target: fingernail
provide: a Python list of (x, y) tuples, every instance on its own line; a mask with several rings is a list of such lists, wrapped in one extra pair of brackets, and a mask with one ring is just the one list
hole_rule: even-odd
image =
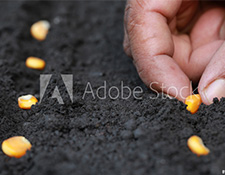
[(213, 102), (213, 99), (216, 98), (218, 98), (220, 101), (220, 98), (225, 97), (225, 79), (220, 79), (216, 80), (209, 85), (209, 86), (205, 88), (203, 92), (205, 96), (209, 103), (210, 104), (214, 103)]
[(224, 22), (221, 27), (220, 32), (220, 39), (225, 39), (225, 22)]

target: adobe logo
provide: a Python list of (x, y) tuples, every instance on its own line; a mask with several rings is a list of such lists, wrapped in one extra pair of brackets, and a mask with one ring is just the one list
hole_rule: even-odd
[(45, 93), (47, 88), (50, 87), (51, 87), (52, 94), (50, 98), (56, 98), (59, 104), (64, 104), (64, 99), (67, 97), (62, 97), (62, 96), (59, 90), (59, 86), (63, 86), (64, 87), (64, 91), (63, 94), (69, 98), (73, 104), (73, 75), (69, 74), (62, 74), (58, 75), (52, 74), (41, 74), (40, 77), (40, 99), (39, 104), (44, 99), (42, 98), (46, 98)]

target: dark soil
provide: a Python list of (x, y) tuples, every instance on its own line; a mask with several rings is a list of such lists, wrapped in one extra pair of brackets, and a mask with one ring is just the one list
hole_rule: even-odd
[[(146, 88), (138, 76), (131, 60), (124, 53), (122, 48), (123, 32), (123, 13), (125, 2), (114, 1), (80, 2), (76, 1), (22, 2), (1, 2), (0, 8), (0, 142), (12, 136), (21, 135), (26, 137), (33, 145), (32, 149), (21, 159), (11, 158), (0, 152), (0, 175), (84, 175), (88, 174), (97, 175), (182, 175), (220, 175), (225, 167), (225, 99), (218, 103), (218, 99), (211, 107), (202, 105), (197, 113), (192, 115), (185, 109), (185, 105), (175, 100), (158, 98), (156, 101), (149, 98), (156, 95)], [(108, 97), (104, 100), (97, 98), (93, 99), (92, 95), (88, 94), (82, 99), (87, 83), (90, 82), (94, 92), (103, 85), (105, 80), (107, 84), (107, 89), (113, 86), (121, 87), (121, 81), (132, 89), (140, 85), (144, 92), (139, 96), (140, 100), (131, 97), (127, 100), (120, 98), (113, 100)], [(39, 98), (40, 74), (54, 74), (41, 103), (34, 106), (29, 110), (23, 110), (18, 107), (17, 99), (20, 95), (32, 94)], [(48, 19), (52, 26), (47, 38), (44, 42), (39, 42), (32, 38), (29, 31), (32, 24), (41, 19)], [(198, 157), (189, 150), (186, 143), (188, 138), (193, 135), (200, 136), (211, 152), (208, 156)], [(28, 56), (37, 56), (46, 60), (46, 68), (42, 71), (28, 69), (25, 65), (25, 61)], [(59, 74), (72, 74), (74, 95), (72, 103)], [(56, 99), (50, 97), (56, 85), (57, 85), (65, 104), (60, 105)], [(116, 91), (111, 92), (115, 95)]]

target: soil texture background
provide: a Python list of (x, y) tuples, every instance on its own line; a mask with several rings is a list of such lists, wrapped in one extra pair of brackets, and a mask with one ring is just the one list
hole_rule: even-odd
[[(1, 150), (0, 155), (0, 175), (134, 175), (220, 175), (225, 167), (225, 100), (215, 100), (213, 104), (209, 106), (201, 105), (199, 111), (193, 115), (185, 110), (185, 105), (175, 99), (151, 98), (157, 95), (147, 89), (138, 76), (130, 58), (125, 55), (122, 48), (123, 34), (123, 17), (125, 2), (115, 1), (65, 1), (36, 1), (32, 2), (24, 1), (0, 1), (0, 143), (9, 137), (18, 135), (25, 136), (32, 144), (32, 149), (23, 157), (19, 159), (7, 157)], [(106, 99), (93, 98), (91, 94), (83, 95), (89, 81), (95, 94), (98, 88), (106, 83), (108, 89), (113, 86), (121, 88), (121, 83), (133, 89), (138, 85), (144, 90), (137, 99), (132, 96), (126, 100), (121, 98), (111, 99), (107, 95)], [(32, 94), (39, 99), (40, 85), (40, 74), (53, 74), (41, 103), (34, 106), (29, 110), (23, 110), (18, 107), (17, 100), (20, 95)], [(30, 34), (30, 26), (35, 22), (42, 19), (47, 19), (51, 24), (51, 28), (45, 41), (39, 42), (32, 38)], [(198, 157), (191, 152), (187, 146), (187, 139), (193, 135), (199, 135), (211, 152), (208, 156)], [(42, 71), (29, 69), (25, 65), (25, 59), (30, 56), (42, 57), (46, 62), (46, 68)], [(73, 74), (73, 103), (70, 99), (60, 74)], [(50, 98), (56, 85), (65, 104), (59, 104), (56, 98)], [(118, 92), (114, 89), (111, 93), (116, 96)], [(128, 90), (124, 95), (129, 95)], [(103, 90), (99, 94), (104, 95)]]

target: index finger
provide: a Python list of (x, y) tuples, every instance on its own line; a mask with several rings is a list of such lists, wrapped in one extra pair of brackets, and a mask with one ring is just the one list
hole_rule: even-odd
[(153, 87), (158, 91), (162, 91), (183, 101), (184, 101), (187, 96), (191, 94), (191, 87), (189, 78), (185, 74), (177, 64), (172, 58), (174, 51), (174, 45), (172, 35), (168, 24), (173, 20), (181, 5), (182, 1), (180, 0), (168, 0), (164, 1), (160, 0), (129, 0), (127, 4), (127, 9), (125, 19), (125, 24), (130, 44), (131, 52), (134, 59), (135, 64), (139, 74), (144, 83), (149, 86), (154, 82), (156, 82)]

